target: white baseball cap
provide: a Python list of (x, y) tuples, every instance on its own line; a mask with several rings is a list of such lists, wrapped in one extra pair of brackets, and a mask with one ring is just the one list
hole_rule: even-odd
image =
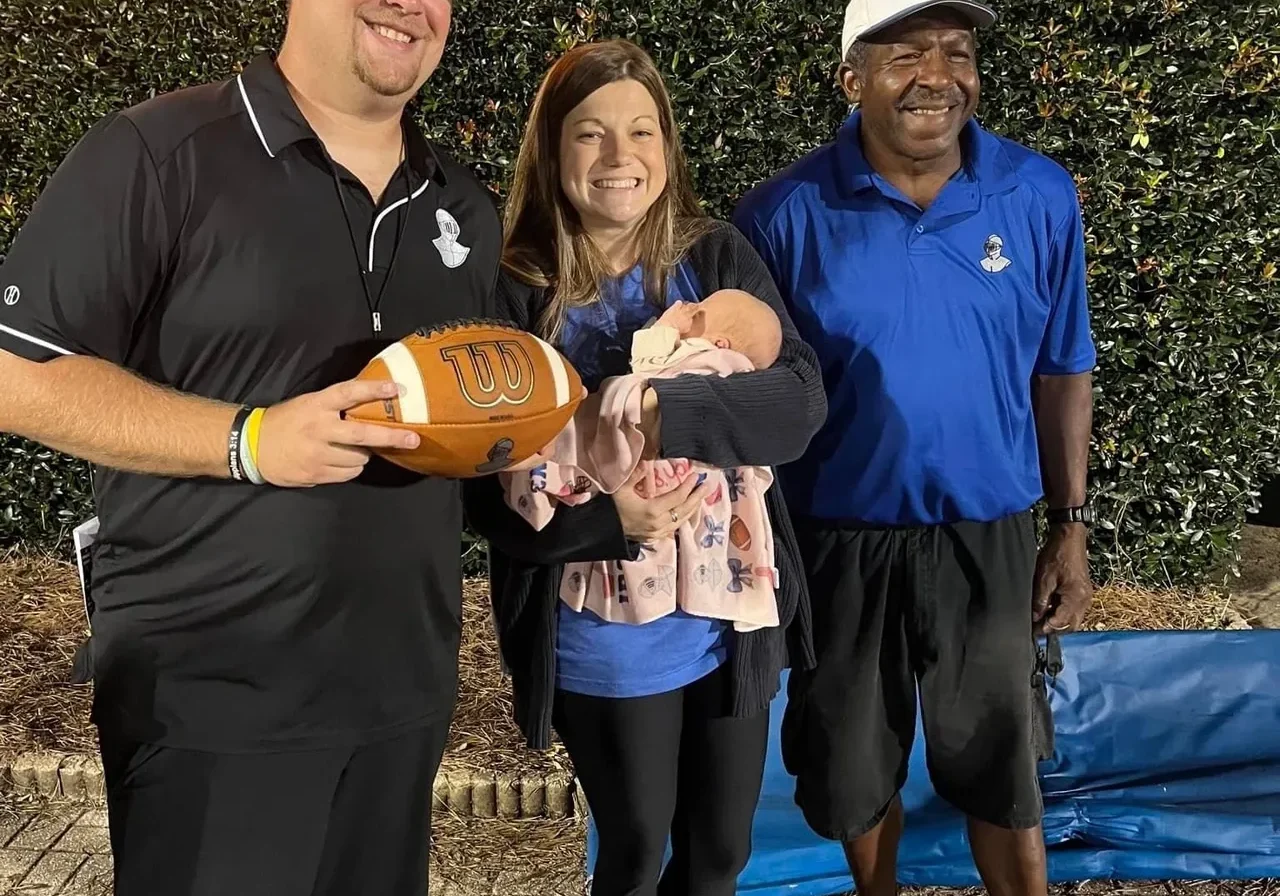
[(993, 10), (987, 6), (972, 0), (851, 0), (846, 7), (841, 44), (841, 59), (847, 57), (850, 47), (862, 37), (924, 10), (941, 7), (954, 9), (967, 17), (975, 27), (986, 27), (995, 22), (996, 16)]

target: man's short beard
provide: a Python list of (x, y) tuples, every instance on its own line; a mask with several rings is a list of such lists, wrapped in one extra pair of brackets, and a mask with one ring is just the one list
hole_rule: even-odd
[(357, 78), (381, 96), (394, 97), (402, 95), (409, 91), (413, 88), (413, 81), (411, 77), (403, 83), (396, 82), (390, 83), (379, 79), (356, 57), (353, 62), (353, 71)]

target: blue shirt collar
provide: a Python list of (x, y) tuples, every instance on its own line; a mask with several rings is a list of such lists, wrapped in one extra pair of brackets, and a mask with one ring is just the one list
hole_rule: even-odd
[[(960, 137), (965, 165), (956, 177), (977, 184), (982, 193), (990, 195), (1008, 190), (1017, 184), (1017, 174), (1004, 148), (997, 137), (979, 126), (971, 117), (966, 123)], [(855, 110), (841, 127), (837, 136), (838, 156), (842, 182), (853, 194), (869, 189), (878, 189), (874, 179), (875, 172), (863, 153), (860, 137), (861, 110)]]

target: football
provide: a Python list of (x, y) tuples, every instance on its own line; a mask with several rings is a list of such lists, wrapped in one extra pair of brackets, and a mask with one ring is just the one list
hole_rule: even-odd
[(346, 411), (346, 417), (413, 431), (421, 438), (417, 449), (377, 449), (378, 455), (416, 473), (453, 478), (470, 478), (495, 473), (524, 460), (551, 443), (568, 422), (587, 393), (577, 372), (553, 346), (536, 336), (501, 321), (463, 320), (428, 329), (421, 329), (382, 349), (359, 373), (356, 379), (395, 380), (402, 388), (398, 398), (364, 404)]

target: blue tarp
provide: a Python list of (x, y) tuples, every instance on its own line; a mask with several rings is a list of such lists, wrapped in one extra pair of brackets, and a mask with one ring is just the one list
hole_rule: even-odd
[[(1078, 633), (1062, 638), (1065, 667), (1050, 687), (1056, 734), (1055, 756), (1041, 765), (1041, 776), (1046, 805), (1045, 828), (1051, 880), (1242, 879), (1280, 876), (1280, 629), (1236, 632)], [(853, 888), (840, 847), (810, 833), (793, 801), (793, 780), (782, 768), (777, 735), (785, 702), (785, 689), (773, 706), (772, 733), (763, 792), (755, 821), (753, 858), (740, 879), (739, 893), (760, 896), (831, 896)], [(963, 818), (932, 793), (924, 763), (923, 736), (918, 729), (904, 798), (908, 820), (899, 858), (899, 879), (906, 885), (965, 886), (980, 883), (968, 851)], [(589, 826), (588, 869), (595, 859), (595, 830)]]

